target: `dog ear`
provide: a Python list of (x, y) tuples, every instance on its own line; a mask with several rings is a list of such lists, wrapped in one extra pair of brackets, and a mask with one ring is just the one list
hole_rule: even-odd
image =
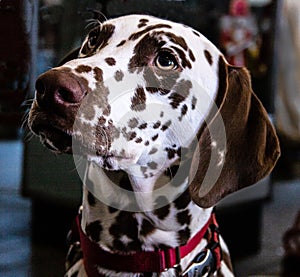
[(62, 58), (59, 62), (57, 66), (61, 66), (65, 64), (67, 62), (74, 59), (78, 58), (79, 53), (80, 49), (80, 47), (77, 48), (72, 50)]
[(269, 120), (268, 115), (258, 98), (252, 91), (250, 75), (246, 69), (231, 66), (226, 63), (223, 57), (220, 57), (219, 66), (219, 91), (215, 103), (215, 112), (212, 112), (205, 124), (199, 132), (197, 146), (192, 159), (189, 178), (190, 182), (189, 188), (192, 199), (198, 205), (205, 208), (213, 206), (220, 200), (228, 194), (253, 184), (261, 179), (268, 174), (273, 169), (280, 154), (279, 142), (274, 129)]

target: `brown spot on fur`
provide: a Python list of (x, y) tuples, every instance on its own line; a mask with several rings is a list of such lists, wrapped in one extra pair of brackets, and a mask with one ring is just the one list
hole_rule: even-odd
[(103, 73), (102, 69), (101, 69), (97, 67), (96, 66), (93, 70), (95, 79), (99, 82), (102, 82), (103, 80)]
[(194, 55), (191, 49), (188, 50), (190, 51), (188, 51), (190, 59), (194, 62), (196, 61), (194, 60), (196, 60)]
[(107, 57), (105, 60), (106, 63), (110, 66), (114, 66), (116, 64), (116, 60), (115, 59), (111, 57)]
[(143, 87), (138, 87), (136, 90), (134, 95), (131, 100), (131, 109), (135, 111), (141, 111), (145, 109), (146, 107), (146, 95)]
[(118, 45), (117, 43), (117, 47), (119, 47), (125, 44), (126, 42), (126, 40), (122, 40)]
[(93, 69), (89, 66), (85, 65), (80, 65), (76, 67), (75, 71), (79, 73), (87, 73), (91, 71)]
[(149, 22), (149, 20), (145, 18), (142, 18), (138, 21), (141, 23), (145, 23)]
[(138, 120), (135, 118), (131, 118), (133, 119), (130, 119), (128, 123), (128, 127), (132, 129), (137, 127), (138, 124)]
[(138, 28), (141, 28), (147, 26), (147, 24), (143, 22), (138, 24)]
[(98, 120), (98, 124), (100, 125), (104, 125), (106, 123), (106, 119), (102, 116), (100, 116)]
[(192, 67), (192, 66), (186, 55), (183, 50), (182, 50), (179, 48), (175, 46), (171, 46), (171, 48), (172, 48), (176, 51), (179, 56), (181, 60), (181, 64), (183, 68), (189, 67), (187, 68), (191, 69)]
[(149, 141), (147, 141), (143, 144), (146, 146), (148, 146), (150, 144)]
[(189, 92), (192, 87), (192, 83), (188, 80), (181, 80), (180, 82), (175, 85), (174, 90), (177, 92), (173, 92), (168, 98), (171, 100), (170, 104), (175, 110), (180, 104), (180, 103), (184, 101), (189, 94)]
[[(106, 150), (110, 149), (113, 137), (115, 127), (114, 126), (112, 122), (108, 122), (107, 126), (103, 126), (103, 119), (101, 116), (98, 120), (95, 130), (96, 145), (100, 146), (101, 148), (104, 146)], [(96, 150), (96, 153), (101, 156), (103, 155), (102, 151), (98, 152), (100, 151)]]
[(209, 64), (212, 65), (213, 62), (211, 53), (207, 50), (204, 50), (204, 54)]
[(149, 168), (154, 170), (157, 169), (157, 163), (152, 161), (152, 162), (147, 163), (147, 165)]
[(157, 24), (155, 25), (149, 26), (143, 30), (133, 34), (129, 37), (129, 40), (135, 40), (139, 38), (141, 36), (151, 31), (151, 30), (163, 28), (173, 28), (169, 25), (165, 24)]
[[(158, 51), (165, 43), (166, 42), (161, 42), (156, 38), (153, 36), (148, 35), (150, 34), (146, 34), (136, 45), (134, 49), (134, 54), (132, 58), (130, 59), (129, 63), (128, 68), (130, 72), (135, 72), (136, 70), (139, 72), (145, 68), (146, 67), (147, 67), (150, 61), (150, 57)], [(150, 83), (152, 87), (159, 87), (155, 85), (157, 84), (150, 82), (152, 83)]]
[(122, 80), (124, 76), (124, 74), (121, 70), (117, 70), (115, 73), (114, 77), (117, 82), (123, 81)]
[(169, 32), (166, 32), (163, 34), (170, 38), (170, 41), (180, 46), (185, 50), (189, 49), (188, 48), (187, 44), (184, 38), (180, 36), (178, 36), (174, 34)]

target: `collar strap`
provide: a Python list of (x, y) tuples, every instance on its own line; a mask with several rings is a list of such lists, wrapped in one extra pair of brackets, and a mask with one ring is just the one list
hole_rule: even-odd
[[(193, 250), (194, 250), (203, 238), (210, 226), (217, 226), (215, 215), (213, 212), (211, 217), (202, 229), (192, 238), (186, 243), (188, 244), (175, 248), (171, 248), (155, 251), (142, 251), (129, 254), (116, 254), (104, 250), (96, 243), (90, 240), (89, 238), (82, 230), (80, 222), (80, 216), (78, 215), (76, 219), (77, 227), (80, 237), (80, 242), (83, 253), (84, 266), (89, 276), (97, 277), (101, 276), (96, 268), (99, 266), (103, 268), (115, 271), (139, 273), (152, 272), (162, 272), (179, 264), (181, 258), (183, 258)], [(220, 257), (217, 257), (217, 265), (219, 265)]]

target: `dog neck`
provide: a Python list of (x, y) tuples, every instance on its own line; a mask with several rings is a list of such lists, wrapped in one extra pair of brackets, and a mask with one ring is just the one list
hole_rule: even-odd
[[(211, 215), (212, 209), (203, 209), (194, 204), (190, 197), (188, 189), (184, 191), (171, 203), (166, 202), (161, 206), (148, 211), (138, 210), (139, 204), (135, 197), (132, 201), (128, 201), (129, 195), (121, 195), (117, 188), (122, 188), (123, 193), (125, 188), (132, 192), (132, 185), (124, 172), (120, 172), (112, 174), (115, 179), (103, 178), (103, 174), (94, 167), (92, 171), (89, 167), (84, 181), (83, 198), (83, 206), (81, 224), (82, 229), (87, 236), (105, 250), (115, 253), (129, 253), (139, 251), (153, 251), (158, 249), (173, 248), (186, 244), (188, 240), (196, 234), (207, 222)], [(106, 182), (113, 181), (116, 186), (112, 190), (102, 189), (112, 186)], [(107, 199), (113, 195), (113, 199)], [(118, 204), (113, 201), (119, 200)]]

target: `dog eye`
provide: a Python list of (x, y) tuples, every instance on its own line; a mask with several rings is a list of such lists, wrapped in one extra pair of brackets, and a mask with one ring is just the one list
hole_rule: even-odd
[(173, 54), (167, 51), (163, 51), (159, 53), (155, 60), (155, 64), (159, 69), (164, 70), (172, 70), (177, 68), (178, 66), (177, 60), (176, 59)]
[(87, 46), (89, 49), (93, 49), (97, 44), (99, 37), (100, 32), (99, 28), (97, 28), (93, 30), (89, 33), (87, 42)]

